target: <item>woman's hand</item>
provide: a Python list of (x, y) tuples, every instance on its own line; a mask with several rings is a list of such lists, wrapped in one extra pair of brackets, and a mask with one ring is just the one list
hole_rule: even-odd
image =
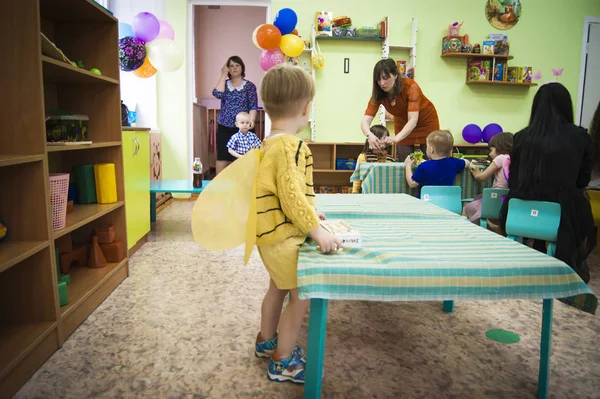
[(387, 145), (395, 144), (395, 141), (393, 137), (388, 136), (383, 138), (383, 142)]
[(380, 150), (381, 148), (381, 144), (380, 140), (373, 134), (371, 132), (368, 136), (368, 140), (370, 149), (375, 150)]
[(250, 130), (254, 128), (255, 126), (255, 121), (251, 120), (250, 121), (250, 126), (249, 128)]
[(221, 75), (223, 76), (227, 76), (229, 73), (229, 68), (227, 64), (226, 64), (222, 67), (221, 71)]

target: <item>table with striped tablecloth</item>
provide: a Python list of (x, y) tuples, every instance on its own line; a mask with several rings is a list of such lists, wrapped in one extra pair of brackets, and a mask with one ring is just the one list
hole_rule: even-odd
[[(404, 163), (368, 163), (364, 162), (360, 163), (350, 178), (351, 182), (362, 180), (362, 193), (367, 194), (400, 193), (406, 193), (415, 196), (418, 194), (418, 188), (410, 188), (406, 181), (404, 169)], [(477, 182), (469, 171), (465, 170), (457, 176), (454, 184), (462, 187), (462, 199), (470, 199), (482, 193), (483, 189), (492, 186), (492, 179), (485, 182)]]
[(305, 398), (320, 398), (326, 318), (328, 300), (419, 301), (483, 300), (518, 299), (544, 300), (544, 313), (539, 387), (543, 398), (547, 389), (549, 362), (549, 342), (553, 298), (568, 298), (565, 302), (592, 313), (596, 311), (597, 299), (575, 272), (565, 263), (480, 227), (460, 216), (405, 194), (384, 194), (380, 195), (317, 195), (316, 202), (318, 209), (330, 219), (341, 219), (360, 232), (363, 242), (361, 248), (347, 248), (337, 254), (324, 255), (316, 250), (316, 244), (305, 244), (300, 249), (298, 267), (298, 287), (300, 298), (311, 300)]

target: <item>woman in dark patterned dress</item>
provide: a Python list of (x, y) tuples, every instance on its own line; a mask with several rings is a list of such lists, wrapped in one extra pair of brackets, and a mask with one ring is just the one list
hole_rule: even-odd
[(228, 152), (227, 143), (231, 137), (240, 130), (235, 125), (236, 115), (241, 112), (249, 112), (251, 120), (251, 131), (254, 132), (254, 127), (258, 106), (257, 88), (251, 81), (245, 79), (245, 64), (239, 56), (231, 56), (221, 70), (221, 75), (212, 93), (213, 96), (221, 100), (220, 112), (218, 118), (218, 126), (216, 136), (217, 155), (216, 170), (217, 175), (232, 162), (236, 159)]

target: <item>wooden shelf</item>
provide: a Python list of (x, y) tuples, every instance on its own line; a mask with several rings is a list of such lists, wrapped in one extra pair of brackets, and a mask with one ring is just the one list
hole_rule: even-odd
[(42, 340), (56, 327), (56, 322), (47, 321), (43, 322), (9, 325), (3, 325), (0, 328), (0, 352), (2, 355), (0, 358), (0, 380), (2, 380), (18, 362), (28, 354)]
[(118, 263), (109, 263), (106, 267), (100, 268), (90, 268), (83, 266), (70, 268), (70, 283), (67, 287), (68, 291), (68, 304), (61, 308), (61, 317), (65, 318), (78, 307), (102, 285), (107, 280), (127, 263), (128, 258), (126, 258)]
[(510, 55), (489, 55), (485, 54), (465, 53), (447, 53), (440, 56), (443, 58), (470, 58), (491, 59), (495, 59), (512, 60), (514, 57)]
[(56, 22), (71, 22), (75, 23), (92, 22), (98, 22), (102, 23), (111, 22), (117, 22), (117, 19), (101, 6), (92, 0), (39, 0), (40, 15), (44, 18)]
[(74, 212), (67, 215), (65, 228), (53, 231), (53, 239), (57, 239), (113, 211), (123, 206), (125, 201), (119, 201), (112, 204), (76, 204)]
[(317, 41), (318, 40), (337, 40), (358, 41), (376, 41), (380, 42), (384, 39), (381, 38), (363, 37), (338, 36), (316, 36)]
[(44, 55), (42, 55), (43, 75), (44, 83), (79, 83), (102, 84), (119, 84), (119, 81), (105, 76), (93, 73), (85, 69), (74, 66), (62, 61), (57, 60)]
[(0, 155), (0, 167), (4, 166), (8, 166), (26, 163), (41, 161), (44, 159), (44, 155)]
[(49, 241), (12, 241), (8, 240), (8, 241), (0, 243), (0, 273), (35, 254), (45, 248), (49, 245)]
[(537, 83), (520, 83), (516, 82), (498, 81), (482, 80), (478, 80), (476, 81), (467, 81), (466, 84), (473, 85), (496, 85), (513, 86), (528, 87), (537, 86)]
[(121, 141), (112, 141), (110, 142), (96, 142), (91, 144), (73, 145), (46, 145), (47, 152), (57, 152), (70, 151), (91, 149), (98, 148), (113, 147), (122, 146)]

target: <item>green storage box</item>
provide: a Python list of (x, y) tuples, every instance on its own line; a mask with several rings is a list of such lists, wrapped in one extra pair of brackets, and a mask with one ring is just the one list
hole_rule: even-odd
[(75, 182), (77, 186), (78, 195), (76, 202), (80, 204), (88, 204), (97, 202), (94, 168), (94, 164), (89, 164), (87, 165), (83, 165), (75, 166), (74, 169)]

